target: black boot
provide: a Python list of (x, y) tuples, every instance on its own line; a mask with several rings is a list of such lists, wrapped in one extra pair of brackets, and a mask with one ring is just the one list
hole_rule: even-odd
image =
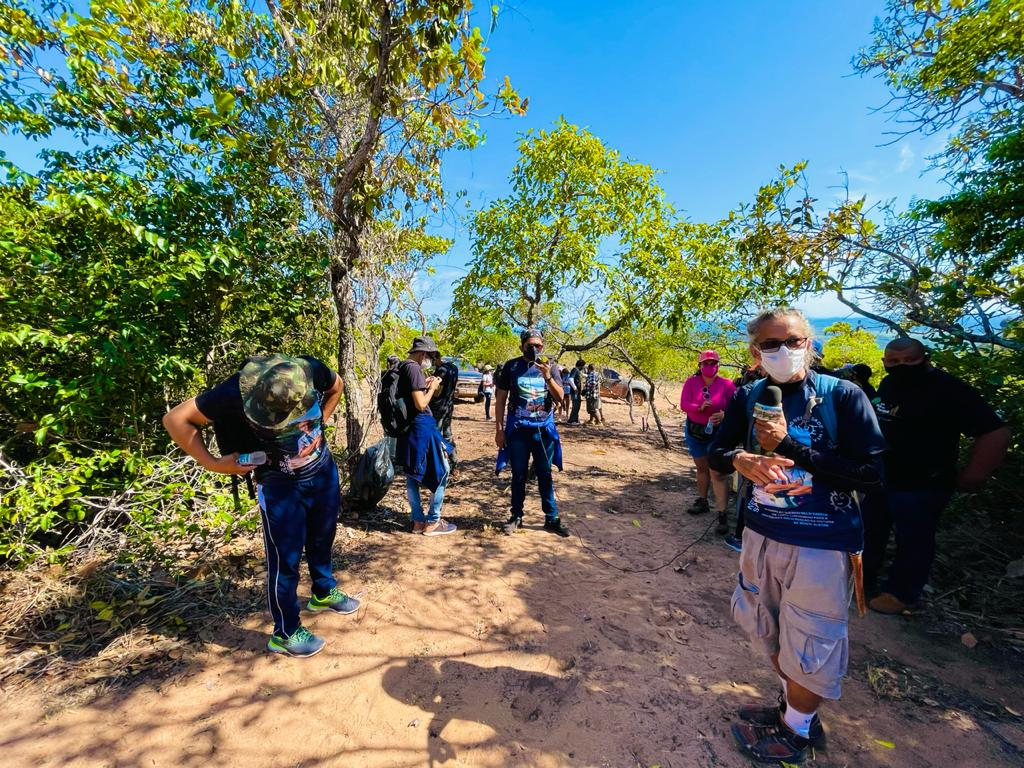
[(571, 533), (562, 523), (560, 519), (557, 518), (553, 520), (546, 520), (544, 524), (544, 530), (554, 533), (562, 537), (569, 537)]
[(723, 536), (729, 532), (728, 517), (726, 512), (722, 511), (718, 513), (718, 521), (715, 530), (716, 534)]

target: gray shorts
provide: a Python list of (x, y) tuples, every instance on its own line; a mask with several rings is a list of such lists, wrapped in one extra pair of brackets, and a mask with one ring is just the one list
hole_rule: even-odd
[(815, 549), (780, 543), (747, 528), (743, 532), (738, 583), (731, 601), (732, 615), (737, 624), (746, 632), (754, 646), (768, 655), (779, 654), (779, 666), (788, 678), (823, 698), (838, 699), (841, 694), (841, 681), (848, 668), (848, 639), (847, 628), (851, 589), (849, 556), (846, 552)]

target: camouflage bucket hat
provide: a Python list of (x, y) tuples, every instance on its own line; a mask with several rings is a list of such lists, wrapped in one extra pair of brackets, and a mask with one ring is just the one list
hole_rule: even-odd
[(316, 402), (316, 398), (311, 368), (307, 360), (276, 354), (249, 358), (240, 372), (239, 381), (244, 411), (248, 419), (260, 426), (273, 429), (285, 426), (311, 409)]

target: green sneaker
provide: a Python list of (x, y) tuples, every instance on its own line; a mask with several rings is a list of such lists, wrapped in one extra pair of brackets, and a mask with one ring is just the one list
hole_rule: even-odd
[(330, 610), (344, 615), (351, 614), (357, 611), (360, 606), (360, 602), (334, 587), (327, 596), (320, 598), (313, 595), (307, 605), (308, 610), (314, 612), (320, 612), (326, 610)]
[(308, 657), (316, 654), (323, 649), (326, 641), (314, 635), (304, 627), (300, 626), (289, 636), (285, 638), (276, 633), (272, 634), (267, 644), (267, 649), (272, 652), (279, 653), (294, 657)]

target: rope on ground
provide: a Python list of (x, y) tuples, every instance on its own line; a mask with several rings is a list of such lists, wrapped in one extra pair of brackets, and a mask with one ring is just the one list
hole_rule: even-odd
[[(717, 521), (713, 516), (712, 520), (700, 535), (669, 560), (658, 567), (638, 569), (623, 567), (611, 562), (599, 554), (584, 542), (577, 525), (576, 531), (581, 547), (596, 559), (605, 565), (621, 572), (634, 574), (645, 573), (654, 573), (670, 566), (706, 537)], [(576, 523), (583, 524), (578, 519)]]

